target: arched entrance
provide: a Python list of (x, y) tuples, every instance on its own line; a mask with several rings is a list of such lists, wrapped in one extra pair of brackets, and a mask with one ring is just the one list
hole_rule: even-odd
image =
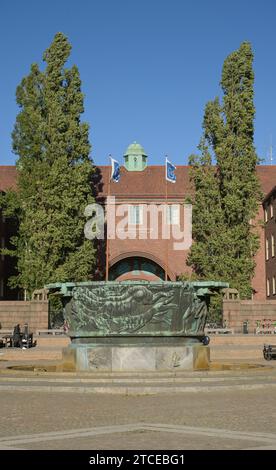
[(165, 271), (159, 264), (152, 260), (141, 256), (131, 256), (122, 259), (116, 262), (110, 267), (109, 274), (109, 279), (121, 281), (126, 280), (138, 280), (157, 281), (165, 279)]

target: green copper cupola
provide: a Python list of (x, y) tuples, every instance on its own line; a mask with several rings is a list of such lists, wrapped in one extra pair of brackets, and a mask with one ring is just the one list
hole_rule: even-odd
[(134, 142), (130, 145), (129, 145), (124, 155), (125, 164), (125, 168), (129, 171), (142, 171), (146, 168), (147, 164), (147, 156), (142, 146), (136, 142)]

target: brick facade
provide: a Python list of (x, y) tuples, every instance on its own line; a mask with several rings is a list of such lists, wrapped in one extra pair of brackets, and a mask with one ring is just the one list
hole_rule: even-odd
[[(145, 279), (152, 280), (164, 277), (165, 268), (168, 263), (168, 278), (174, 280), (182, 273), (190, 273), (190, 269), (186, 264), (188, 250), (174, 251), (174, 240), (163, 240), (159, 237), (156, 241), (142, 236), (139, 238), (122, 240), (118, 238), (109, 241), (109, 256), (110, 278), (125, 279)], [(95, 172), (93, 184), (97, 201), (104, 205), (108, 194), (115, 196), (117, 205), (124, 203), (131, 205), (165, 204), (166, 188), (164, 166), (148, 166), (142, 171), (128, 171), (122, 167), (120, 183), (111, 182), (109, 187), (110, 166), (99, 166)], [(177, 166), (176, 171), (177, 180), (175, 184), (167, 183), (167, 204), (181, 204), (179, 225), (182, 230), (185, 223), (184, 217), (183, 206), (186, 197), (192, 195), (193, 191), (189, 178), (189, 166)], [(255, 258), (256, 264), (255, 276), (253, 280), (254, 299), (260, 301), (266, 299), (265, 251), (264, 230), (262, 226), (256, 224), (260, 237), (260, 248)], [(267, 194), (275, 184), (276, 178), (276, 166), (258, 166), (257, 170), (263, 193)], [(0, 191), (4, 191), (10, 187), (16, 187), (16, 172), (15, 167), (0, 167)], [(104, 278), (105, 264), (105, 242), (100, 242), (98, 246), (98, 261), (99, 267), (96, 278)], [(0, 275), (6, 279), (8, 265), (2, 265)], [(263, 210), (260, 204), (259, 213), (254, 224), (259, 220), (263, 221)], [(148, 229), (145, 222), (148, 218), (143, 218), (144, 236)], [(2, 222), (0, 236), (5, 235), (5, 229)]]
[(276, 300), (276, 187), (273, 187), (271, 191), (267, 194), (263, 201), (264, 233), (264, 239), (263, 244), (264, 248), (265, 268), (265, 280), (266, 296), (268, 300)]

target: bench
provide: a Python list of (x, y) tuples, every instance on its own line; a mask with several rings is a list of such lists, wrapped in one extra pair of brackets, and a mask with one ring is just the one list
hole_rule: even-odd
[[(22, 332), (21, 335), (22, 347), (29, 348), (36, 346), (36, 341), (33, 341), (33, 333), (32, 333), (25, 335)], [(5, 334), (7, 335), (0, 336), (0, 341), (1, 347), (15, 347), (14, 344), (14, 335), (12, 334)]]
[(56, 335), (65, 334), (64, 330), (62, 329), (38, 329), (37, 331), (36, 329), (36, 334), (39, 335), (44, 335), (42, 334), (49, 335)]
[(5, 334), (7, 335), (0, 336), (0, 339), (1, 347), (5, 347), (12, 346), (13, 344), (13, 334)]
[(1, 329), (0, 332), (0, 347), (7, 347), (10, 343), (11, 345), (11, 339), (13, 335), (13, 330), (7, 329)]
[(264, 358), (265, 359), (267, 360), (276, 359), (276, 345), (270, 345), (264, 344), (263, 352)]
[(234, 334), (234, 330), (230, 328), (205, 328), (205, 334)]

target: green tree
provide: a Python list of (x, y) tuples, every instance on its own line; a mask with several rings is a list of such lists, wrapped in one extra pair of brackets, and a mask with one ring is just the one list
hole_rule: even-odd
[(252, 291), (251, 283), (255, 266), (254, 257), (259, 245), (258, 236), (252, 222), (256, 216), (261, 195), (260, 186), (256, 173), (256, 167), (258, 160), (253, 143), (255, 110), (253, 102), (253, 93), (254, 75), (252, 66), (253, 56), (250, 44), (246, 42), (226, 58), (223, 68), (221, 84), (223, 92), (222, 105), (218, 98), (206, 104), (203, 126), (204, 133), (200, 146), (201, 155), (190, 157), (191, 176), (195, 189), (193, 216), (193, 233), (194, 243), (191, 249), (188, 262), (203, 279), (223, 280), (229, 282), (230, 286), (239, 289), (242, 298), (250, 298)]
[(18, 235), (12, 240), (15, 250), (18, 262), (18, 275), (11, 280), (11, 284), (26, 289), (30, 292), (50, 282), (79, 281), (87, 279), (91, 276), (95, 259), (95, 251), (91, 241), (85, 239), (83, 230), (85, 222), (83, 212), (86, 205), (93, 202), (91, 182), (94, 169), (90, 157), (89, 128), (86, 123), (81, 122), (80, 117), (84, 110), (80, 76), (77, 67), (65, 68), (65, 64), (70, 54), (71, 46), (63, 33), (57, 33), (52, 43), (43, 56), (46, 66), (44, 71), (40, 71), (37, 63), (31, 66), (30, 74), (23, 79), (16, 92), (17, 102), (20, 108), (13, 133), (13, 148), (17, 156), (18, 186), (16, 194), (8, 193), (6, 207), (7, 214), (12, 207), (16, 208), (19, 225)]

